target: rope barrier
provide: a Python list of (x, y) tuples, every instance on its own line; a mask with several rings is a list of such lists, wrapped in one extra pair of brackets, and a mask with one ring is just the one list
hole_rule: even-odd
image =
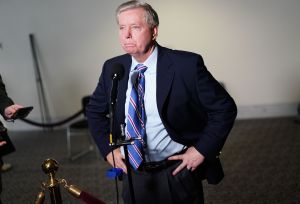
[(19, 119), (31, 125), (42, 127), (51, 127), (60, 126), (76, 118), (82, 114), (83, 112), (83, 110), (81, 110), (77, 112), (71, 116), (63, 120), (57, 122), (51, 123), (44, 123), (36, 122), (25, 118)]

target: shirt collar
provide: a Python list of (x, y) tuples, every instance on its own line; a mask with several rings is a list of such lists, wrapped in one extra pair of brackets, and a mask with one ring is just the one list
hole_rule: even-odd
[(156, 67), (158, 52), (158, 48), (156, 45), (153, 51), (149, 57), (142, 63), (137, 62), (134, 58), (135, 57), (130, 57), (132, 58), (131, 71), (131, 72), (135, 70), (134, 69), (138, 64), (142, 64), (146, 66), (151, 69), (149, 69), (148, 68), (147, 73), (152, 72), (156, 72), (156, 70), (150, 68), (152, 67)]

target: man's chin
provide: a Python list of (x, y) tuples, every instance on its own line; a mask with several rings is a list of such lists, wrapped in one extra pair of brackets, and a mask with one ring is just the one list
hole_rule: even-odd
[(125, 52), (130, 55), (134, 56), (136, 53), (137, 52), (131, 49), (125, 49)]

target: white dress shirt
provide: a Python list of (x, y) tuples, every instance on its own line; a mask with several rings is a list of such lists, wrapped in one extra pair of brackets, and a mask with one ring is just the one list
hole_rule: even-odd
[[(146, 142), (147, 146), (145, 150), (146, 156), (145, 154), (146, 161), (159, 161), (163, 160), (172, 155), (184, 149), (184, 145), (178, 143), (172, 140), (168, 134), (162, 122), (158, 112), (156, 96), (156, 89), (157, 91), (156, 82), (157, 64), (158, 48), (156, 47), (151, 55), (147, 59), (143, 64), (149, 68), (144, 72), (145, 78), (145, 91), (144, 100), (146, 116), (146, 132), (147, 138)], [(129, 76), (128, 84), (128, 88), (126, 93), (125, 112), (125, 124), (127, 119), (129, 100), (132, 87), (132, 83), (136, 78), (137, 74), (134, 68), (139, 64), (132, 56), (132, 61), (131, 68)]]

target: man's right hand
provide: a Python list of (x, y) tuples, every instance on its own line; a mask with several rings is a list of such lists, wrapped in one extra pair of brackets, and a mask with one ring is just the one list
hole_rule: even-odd
[[(116, 148), (118, 149), (113, 150), (113, 153), (111, 151), (106, 157), (107, 161), (111, 164), (110, 165), (117, 168), (121, 168), (123, 171), (123, 172), (127, 174), (127, 170), (126, 166), (124, 162), (125, 157), (122, 154), (120, 150), (120, 148)], [(114, 165), (113, 158), (113, 154), (114, 156), (115, 166)]]

